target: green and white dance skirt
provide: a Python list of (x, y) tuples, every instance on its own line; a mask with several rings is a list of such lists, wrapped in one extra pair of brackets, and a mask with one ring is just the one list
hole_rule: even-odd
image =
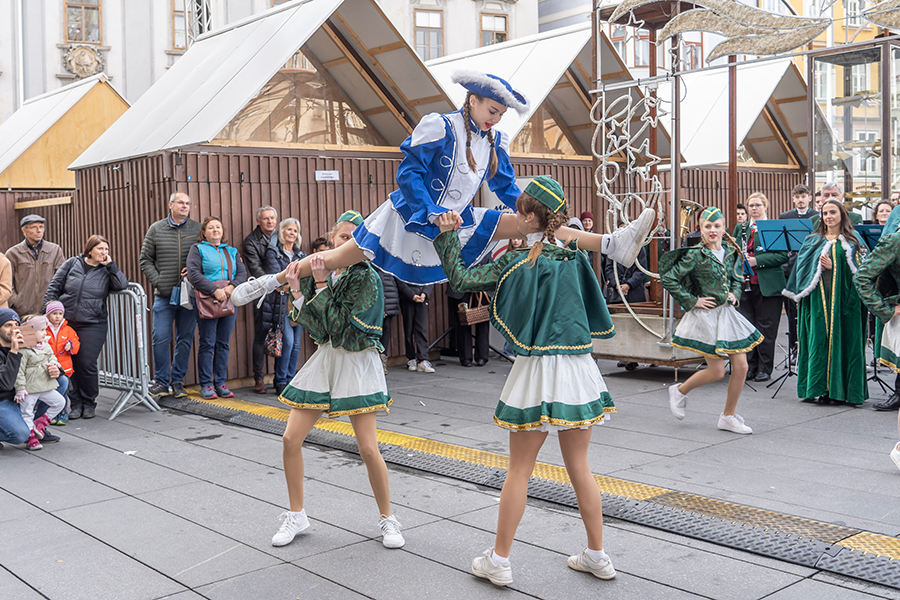
[(516, 431), (538, 430), (547, 431), (551, 425), (562, 429), (585, 428), (604, 421), (616, 410), (598, 367), (590, 354), (571, 355), (518, 356), (507, 379), (494, 415), (494, 422), (501, 427)]
[(879, 359), (881, 363), (891, 368), (896, 372), (900, 372), (900, 316), (895, 316), (884, 326), (881, 341), (880, 355)]
[(282, 391), (279, 400), (291, 408), (323, 411), (332, 416), (354, 415), (379, 410), (388, 411), (392, 400), (388, 392), (379, 351), (375, 348), (368, 348), (360, 352), (350, 352), (334, 347), (329, 342), (320, 346)]
[(672, 338), (672, 345), (679, 348), (690, 350), (711, 358), (725, 358), (731, 354), (747, 353), (763, 341), (763, 335), (732, 305), (727, 303), (710, 310), (695, 308), (685, 313), (676, 328)]

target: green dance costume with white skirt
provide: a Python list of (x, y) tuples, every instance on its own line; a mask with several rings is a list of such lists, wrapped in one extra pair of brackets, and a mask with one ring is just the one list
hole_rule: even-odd
[[(565, 428), (583, 428), (604, 421), (615, 408), (599, 370), (591, 355), (592, 339), (613, 337), (615, 331), (598, 283), (584, 252), (578, 250), (574, 241), (567, 249), (544, 241), (542, 252), (533, 267), (528, 260), (528, 248), (508, 252), (496, 262), (466, 270), (460, 255), (460, 243), (456, 232), (444, 232), (435, 239), (435, 246), (452, 289), (462, 292), (497, 290), (490, 306), (491, 323), (512, 345), (518, 355), (502, 392), (493, 419), (498, 426), (515, 431), (545, 430), (550, 426)], [(529, 236), (529, 246), (535, 236), (540, 239), (543, 235)]]
[[(729, 302), (728, 293), (739, 299), (743, 280), (741, 256), (732, 246), (724, 246), (721, 259), (705, 245), (701, 244), (690, 248), (683, 248), (668, 252), (659, 261), (661, 284), (681, 306), (688, 310), (681, 319), (672, 336), (672, 345), (696, 352), (706, 357), (722, 359), (731, 354), (746, 353), (763, 341), (763, 335)], [(693, 308), (700, 297), (712, 297), (717, 305), (712, 309)]]
[(380, 358), (384, 297), (381, 279), (367, 261), (350, 266), (339, 276), (329, 276), (326, 287), (317, 291), (312, 276), (300, 279), (300, 290), (304, 298), (291, 307), (289, 318), (306, 328), (318, 348), (281, 393), (279, 400), (292, 408), (324, 411), (331, 416), (353, 415), (380, 410), (387, 410), (392, 401), (388, 392)]

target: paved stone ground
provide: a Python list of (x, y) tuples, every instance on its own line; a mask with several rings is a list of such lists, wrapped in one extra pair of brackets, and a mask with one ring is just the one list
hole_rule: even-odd
[[(499, 492), (391, 465), (392, 499), (408, 543), (402, 550), (385, 550), (379, 542), (376, 507), (359, 457), (314, 446), (306, 447), (306, 506), (313, 526), (286, 548), (269, 545), (287, 498), (279, 437), (173, 411), (154, 413), (136, 407), (110, 422), (100, 418), (56, 429), (63, 441), (34, 453), (6, 446), (0, 454), (0, 598), (121, 599), (468, 598), (630, 598), (815, 599), (900, 598), (900, 592), (612, 519), (606, 522), (605, 545), (620, 575), (609, 583), (566, 568), (565, 557), (581, 550), (586, 540), (576, 511), (531, 499), (512, 551), (514, 584), (504, 591), (469, 574), (470, 560), (492, 543)], [(748, 390), (738, 409), (756, 433), (741, 437), (715, 429), (716, 417), (724, 401), (724, 384), (709, 386), (690, 399), (687, 419), (679, 424), (669, 414), (665, 389), (675, 374), (665, 367), (628, 372), (603, 362), (603, 372), (619, 409), (612, 421), (596, 429), (590, 455), (594, 472), (891, 535), (900, 532), (896, 498), (899, 475), (887, 455), (896, 434), (896, 413), (877, 413), (868, 408), (818, 407), (799, 403), (788, 385), (774, 401), (770, 392)], [(388, 382), (396, 401), (390, 415), (379, 420), (382, 428), (505, 454), (507, 434), (491, 424), (490, 416), (509, 367), (495, 359), (483, 368), (464, 369), (448, 358), (432, 376), (392, 367)], [(561, 465), (559, 450), (551, 434), (538, 460)], [(113, 396), (105, 391), (99, 413), (105, 415)]]

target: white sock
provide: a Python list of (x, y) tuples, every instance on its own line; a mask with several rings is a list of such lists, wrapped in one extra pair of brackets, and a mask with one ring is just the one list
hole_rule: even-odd
[(297, 512), (293, 511), (290, 511), (290, 514), (297, 516), (305, 516), (305, 509), (300, 510), (302, 511)]
[(499, 566), (505, 564), (509, 564), (509, 557), (503, 557), (499, 556), (496, 552), (492, 550), (491, 561), (495, 566)]
[(587, 547), (585, 551), (590, 558), (596, 562), (598, 562), (601, 560), (609, 560), (608, 556), (603, 549), (599, 550), (593, 550)]
[(613, 235), (609, 234), (602, 234), (602, 248), (601, 253), (605, 255), (610, 255), (615, 251), (616, 247), (616, 241)]

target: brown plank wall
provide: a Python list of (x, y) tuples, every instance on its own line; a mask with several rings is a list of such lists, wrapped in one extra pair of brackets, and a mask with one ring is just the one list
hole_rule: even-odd
[(0, 251), (4, 252), (10, 247), (20, 242), (23, 238), (19, 225), (21, 218), (28, 214), (38, 214), (47, 219), (45, 234), (47, 240), (60, 244), (67, 255), (75, 251), (76, 246), (74, 237), (69, 233), (74, 231), (74, 212), (72, 204), (22, 209), (17, 211), (14, 207), (15, 203), (20, 202), (74, 195), (75, 190), (69, 189), (61, 189), (51, 190), (0, 190), (0, 215), (2, 215), (2, 224), (0, 224)]
[[(141, 241), (149, 224), (165, 216), (168, 195), (175, 190), (187, 192), (194, 201), (191, 218), (200, 220), (210, 215), (221, 216), (228, 241), (241, 249), (241, 240), (255, 228), (255, 211), (263, 205), (275, 206), (281, 219), (290, 216), (300, 219), (303, 250), (308, 251), (311, 240), (328, 232), (339, 214), (350, 208), (368, 215), (395, 189), (395, 177), (401, 154), (350, 154), (325, 158), (311, 153), (204, 148), (196, 150), (168, 153), (85, 169), (79, 173), (73, 213), (73, 226), (67, 227), (66, 247), (74, 254), (90, 233), (102, 233), (109, 238), (113, 257), (131, 281), (139, 281), (152, 293), (138, 266)], [(561, 182), (571, 203), (570, 216), (593, 208), (591, 163), (582, 161), (516, 159), (513, 163), (518, 176), (548, 174)], [(767, 193), (777, 207), (789, 207), (789, 191), (801, 176), (791, 173), (741, 172), (742, 196), (758, 189)], [(685, 173), (685, 194), (699, 203), (725, 206), (725, 170), (710, 169)], [(229, 363), (229, 379), (251, 377), (250, 347), (253, 331), (250, 309), (240, 309), (236, 323)], [(443, 286), (437, 286), (430, 308), (428, 334), (432, 341), (447, 328), (448, 318)], [(392, 328), (389, 356), (403, 355), (402, 327), (397, 317)], [(338, 182), (315, 182), (315, 170), (335, 170), (341, 174)], [(304, 361), (315, 349), (306, 335), (300, 358)], [(193, 381), (195, 357), (187, 381)]]

